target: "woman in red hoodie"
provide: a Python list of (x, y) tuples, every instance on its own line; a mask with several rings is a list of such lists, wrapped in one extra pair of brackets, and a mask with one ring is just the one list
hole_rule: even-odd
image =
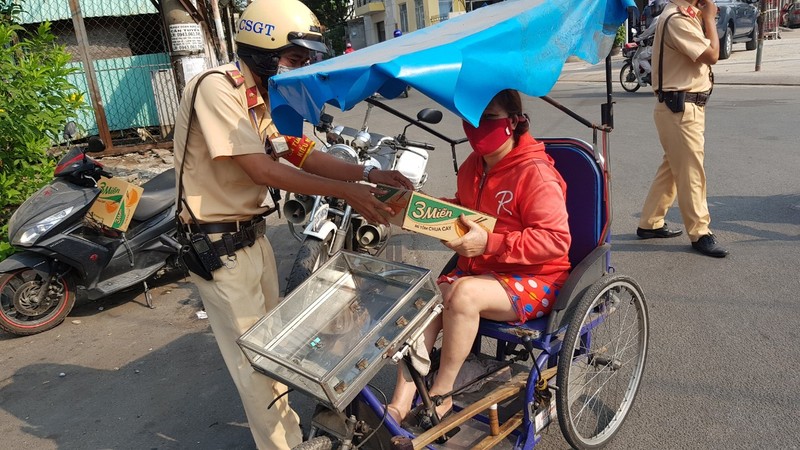
[[(571, 243), (566, 210), (566, 185), (543, 146), (528, 133), (528, 119), (523, 115), (520, 94), (513, 90), (504, 90), (497, 94), (485, 110), (477, 128), (464, 121), (465, 134), (474, 150), (458, 170), (456, 198), (445, 200), (497, 217), (495, 229), (490, 233), (478, 224), (463, 217), (459, 219), (468, 231), (464, 236), (444, 244), (459, 255), (456, 269), (436, 280), (444, 298), (445, 311), (425, 332), (425, 345), (431, 351), (439, 332), (443, 331), (440, 367), (429, 394), (433, 396), (445, 394), (453, 390), (456, 377), (469, 353), (478, 329), (480, 318), (517, 323), (544, 316), (550, 312), (557, 294), (567, 277), (570, 267), (568, 252)], [(388, 412), (399, 424), (410, 410), (415, 392), (414, 383), (399, 370), (397, 384)], [(452, 409), (452, 398), (447, 398), (436, 410), (441, 418)]]

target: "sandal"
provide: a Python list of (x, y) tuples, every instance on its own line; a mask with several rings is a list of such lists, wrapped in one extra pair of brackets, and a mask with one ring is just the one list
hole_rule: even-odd
[[(432, 417), (425, 413), (425, 409), (421, 409), (418, 413), (417, 418), (419, 426), (426, 431), (434, 427)], [(454, 410), (451, 407), (440, 419), (440, 423), (448, 417), (453, 414)]]
[[(417, 413), (418, 426), (427, 431), (434, 427), (434, 425), (431, 416), (424, 413), (424, 408)], [(447, 432), (436, 440), (435, 442), (439, 444), (444, 444), (449, 439), (455, 436), (460, 431), (460, 427), (455, 427)], [(439, 422), (443, 422), (448, 417), (454, 413), (454, 409), (451, 407), (447, 412), (442, 415)]]

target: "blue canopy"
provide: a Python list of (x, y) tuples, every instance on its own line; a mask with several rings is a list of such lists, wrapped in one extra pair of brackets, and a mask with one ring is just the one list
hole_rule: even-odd
[(315, 124), (319, 122), (322, 107), (326, 102), (345, 111), (376, 92), (387, 98), (395, 98), (408, 85), (476, 126), (483, 111), (495, 94), (509, 87), (531, 96), (545, 96), (555, 84), (568, 57), (575, 56), (595, 64), (608, 55), (618, 28), (627, 17), (627, 8), (634, 5), (633, 0), (511, 0), (487, 6), (397, 38), (270, 78), (269, 95), (273, 120), (282, 134), (301, 135), (303, 119)]

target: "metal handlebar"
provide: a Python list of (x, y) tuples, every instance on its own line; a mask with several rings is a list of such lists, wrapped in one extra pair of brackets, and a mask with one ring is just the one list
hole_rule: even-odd
[(404, 143), (409, 146), (418, 147), (423, 149), (432, 151), (436, 148), (432, 145), (427, 143), (405, 139), (404, 138)]

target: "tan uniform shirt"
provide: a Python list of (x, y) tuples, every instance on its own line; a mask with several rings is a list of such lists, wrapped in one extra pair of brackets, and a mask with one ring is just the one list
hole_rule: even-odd
[[(660, 15), (653, 47), (653, 54), (652, 85), (654, 90), (658, 90), (659, 84), (659, 61), (661, 49), (661, 40), (664, 39), (663, 74), (663, 91), (708, 92), (712, 86), (710, 75), (711, 69), (709, 65), (697, 62), (697, 58), (710, 46), (710, 40), (705, 37), (699, 15), (700, 11), (683, 0), (672, 0), (664, 9)], [(679, 12), (666, 21), (674, 12)], [(668, 28), (666, 34), (664, 29), (665, 23)]]
[[(239, 69), (245, 81), (237, 87), (225, 72), (238, 69), (234, 63), (210, 69), (224, 73), (207, 75), (198, 86), (199, 74), (186, 85), (178, 111), (174, 140), (175, 168), (179, 175), (183, 157), (187, 154), (183, 177), (184, 195), (194, 216), (202, 223), (245, 220), (264, 213), (267, 208), (260, 206), (267, 193), (267, 187), (254, 183), (231, 157), (238, 155), (265, 153), (265, 137), (277, 133), (266, 104), (256, 87), (252, 76), (243, 63)], [(195, 113), (191, 125), (189, 121), (192, 93), (197, 85), (198, 90), (194, 105)], [(184, 206), (181, 216), (184, 222), (191, 222), (189, 213)], [(187, 128), (189, 135), (186, 141)]]

